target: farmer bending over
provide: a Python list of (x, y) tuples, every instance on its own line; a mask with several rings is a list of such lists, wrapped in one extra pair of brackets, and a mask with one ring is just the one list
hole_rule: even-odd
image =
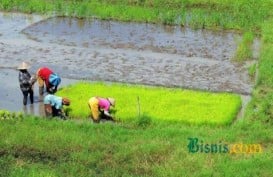
[(64, 98), (56, 96), (52, 94), (49, 94), (45, 96), (44, 101), (44, 105), (45, 113), (47, 117), (60, 117), (62, 119), (66, 119), (66, 116), (62, 109), (63, 105), (69, 106), (70, 104), (70, 100), (68, 98)]
[(99, 120), (102, 118), (111, 119), (109, 120), (114, 120), (113, 116), (109, 113), (110, 107), (115, 107), (115, 99), (113, 98), (105, 98), (97, 97), (93, 97), (89, 99), (88, 104), (88, 105), (91, 110), (92, 117), (93, 121), (97, 123), (101, 121)]
[(58, 85), (61, 83), (61, 79), (58, 75), (48, 68), (46, 67), (41, 67), (43, 68), (39, 68), (36, 75), (36, 79), (38, 80), (39, 89), (39, 93), (41, 97), (42, 96), (44, 92), (44, 83), (46, 86), (46, 91), (51, 94), (54, 94), (57, 90)]

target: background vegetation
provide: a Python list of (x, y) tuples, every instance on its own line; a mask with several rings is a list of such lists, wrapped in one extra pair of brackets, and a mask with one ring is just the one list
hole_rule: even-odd
[[(231, 29), (241, 30), (241, 32), (250, 31), (254, 34), (261, 36), (261, 53), (257, 67), (258, 75), (251, 102), (246, 111), (245, 117), (228, 126), (191, 125), (150, 122), (146, 119), (142, 119), (136, 123), (108, 124), (94, 124), (42, 119), (29, 116), (25, 119), (17, 120), (0, 120), (0, 176), (146, 176), (260, 176), (267, 177), (272, 176), (273, 142), (273, 68), (273, 0), (240, 0), (236, 1), (230, 0), (184, 0), (124, 1), (119, 0), (91, 1), (52, 1), (0, 0), (0, 8), (4, 10), (44, 13), (50, 14), (54, 11), (64, 15), (83, 16), (95, 15), (106, 20), (105, 18), (164, 23), (164, 19), (168, 22), (178, 22), (182, 25), (188, 25), (198, 28)], [(261, 144), (263, 148), (263, 153), (257, 154), (215, 154), (189, 153), (187, 147), (189, 137), (197, 137), (205, 143), (235, 143), (240, 142), (248, 144)], [(176, 16), (178, 11), (181, 16), (178, 20), (169, 20)]]
[(80, 17), (91, 17), (95, 16), (98, 18), (131, 21), (151, 22), (156, 23), (186, 25), (196, 28), (209, 28), (220, 29), (218, 28), (231, 29), (248, 30), (259, 31), (264, 20), (269, 18), (272, 14), (271, 6), (273, 5), (272, 0), (262, 0), (258, 1), (252, 0), (239, 0), (235, 1), (229, 0), (11, 0), (0, 0), (0, 9), (8, 11), (20, 11), (30, 13), (41, 13)]

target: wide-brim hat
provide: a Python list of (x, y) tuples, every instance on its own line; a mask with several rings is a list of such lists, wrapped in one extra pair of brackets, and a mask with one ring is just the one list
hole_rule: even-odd
[(111, 106), (115, 107), (115, 99), (113, 98), (108, 97), (107, 99), (108, 99), (111, 105)]
[(54, 74), (50, 74), (49, 79), (49, 83), (53, 85), (53, 86), (57, 86), (61, 83), (61, 79), (57, 74), (53, 73)]
[(22, 62), (18, 67), (17, 69), (20, 70), (25, 70), (30, 68), (30, 65), (28, 63), (24, 62)]

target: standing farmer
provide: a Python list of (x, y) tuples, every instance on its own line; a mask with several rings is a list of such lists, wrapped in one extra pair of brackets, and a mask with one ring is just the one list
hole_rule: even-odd
[(26, 105), (27, 103), (28, 94), (30, 98), (30, 103), (33, 104), (33, 84), (31, 76), (28, 70), (30, 67), (26, 62), (22, 62), (18, 68), (17, 68), (19, 71), (19, 77), (20, 88), (23, 94), (23, 104)]
[(44, 84), (46, 87), (46, 91), (49, 93), (54, 94), (57, 90), (58, 85), (61, 83), (61, 79), (58, 75), (48, 68), (46, 67), (41, 67), (43, 68), (39, 68), (36, 75), (38, 82), (39, 88), (39, 92), (40, 96), (42, 96), (44, 91)]
[(101, 117), (103, 116), (108, 118), (109, 119), (114, 120), (113, 116), (109, 113), (110, 107), (115, 107), (115, 99), (113, 98), (107, 98), (97, 97), (93, 97), (89, 99), (88, 104), (88, 105), (91, 110), (92, 117), (93, 121), (97, 123), (100, 122)]

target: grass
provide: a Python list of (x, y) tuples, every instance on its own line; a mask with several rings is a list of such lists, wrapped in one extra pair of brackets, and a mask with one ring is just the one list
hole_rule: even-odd
[[(97, 125), (86, 123), (79, 123), (71, 121), (48, 120), (32, 117), (18, 120), (8, 119), (0, 120), (0, 176), (111, 176), (240, 176), (244, 177), (253, 176), (272, 176), (273, 142), (273, 110), (273, 23), (272, 0), (251, 1), (243, 0), (234, 1), (228, 0), (168, 0), (164, 1), (160, 0), (130, 1), (121, 0), (111, 1), (83, 1), (87, 3), (93, 3), (92, 9), (85, 13), (82, 7), (69, 5), (71, 1), (40, 1), (39, 6), (34, 4), (34, 0), (0, 0), (0, 8), (9, 11), (37, 12), (50, 14), (57, 9), (60, 14), (77, 16), (75, 9), (82, 9), (82, 14), (87, 16), (91, 15), (104, 14), (103, 19), (115, 18), (123, 19), (125, 14), (129, 14), (130, 9), (135, 8), (144, 13), (138, 13), (143, 21), (162, 23), (160, 15), (169, 10), (173, 12), (183, 13), (180, 24), (195, 26), (196, 28), (237, 29), (243, 32), (250, 31), (261, 36), (262, 41), (261, 52), (257, 67), (257, 81), (252, 95), (252, 99), (245, 112), (245, 117), (228, 126), (188, 125), (181, 123), (172, 124), (162, 121), (156, 124), (147, 116), (141, 117), (136, 123), (126, 122), (119, 124), (101, 124)], [(263, 148), (263, 153), (255, 154), (215, 154), (189, 153), (187, 147), (189, 137), (197, 137), (205, 143), (216, 143), (220, 141), (230, 144), (234, 143), (261, 144)], [(123, 13), (119, 9), (124, 6)], [(80, 4), (81, 1), (72, 1)]]
[(253, 33), (249, 32), (245, 32), (247, 33), (244, 33), (243, 37), (238, 46), (234, 57), (233, 60), (241, 62), (248, 60), (254, 59), (253, 58), (252, 45), (254, 40), (254, 36)]
[(238, 30), (243, 29), (251, 29), (254, 31), (260, 31), (263, 21), (271, 15), (271, 8), (273, 4), (272, 0), (262, 1), (254, 1), (240, 0), (235, 2), (231, 0), (225, 0), (215, 1), (207, 0), (178, 0), (174, 1), (170, 0), (135, 0), (131, 1), (121, 0), (103, 0), (105, 1), (94, 0), (90, 1), (86, 0), (69, 0), (65, 1), (61, 0), (50, 1), (46, 0), (0, 0), (0, 9), (7, 11), (18, 11), (32, 13), (54, 14), (58, 15), (82, 17), (91, 17), (95, 16), (102, 19), (112, 19), (126, 21), (137, 21), (153, 23), (172, 24), (177, 24), (182, 26), (187, 25), (196, 28), (229, 29), (234, 29)]
[(241, 107), (241, 101), (240, 96), (228, 93), (214, 93), (176, 89), (158, 87), (136, 86), (121, 84), (87, 83), (82, 82), (62, 89), (56, 94), (63, 96), (68, 96), (72, 101), (70, 113), (71, 117), (87, 117), (90, 115), (90, 111), (87, 105), (88, 100), (93, 96), (114, 97), (117, 103), (116, 108), (117, 111), (115, 117), (122, 121), (134, 119), (139, 116), (139, 111), (150, 117), (154, 120), (174, 121), (191, 123), (194, 124), (202, 124), (206, 123), (211, 124), (225, 125), (231, 123), (236, 116)]
[[(36, 117), (26, 117), (21, 120), (6, 119), (0, 121), (0, 135), (1, 139), (0, 146), (0, 159), (1, 168), (0, 173), (4, 176), (99, 176), (181, 176), (181, 174), (188, 176), (223, 176), (221, 175), (232, 176), (236, 175), (245, 176), (266, 176), (271, 174), (271, 159), (272, 133), (270, 126), (261, 124), (258, 122), (250, 122), (242, 121), (230, 126), (220, 127), (211, 127), (206, 125), (198, 126), (190, 126), (183, 124), (152, 124), (145, 128), (132, 123), (116, 124), (107, 123), (103, 124), (79, 123), (72, 121), (63, 121), (56, 119), (49, 120)], [(241, 143), (258, 143), (262, 145), (264, 153), (252, 154), (189, 153), (188, 147), (188, 137), (197, 137), (205, 143), (220, 143), (220, 141), (226, 144)]]
[(256, 63), (252, 64), (252, 65), (248, 67), (248, 72), (249, 76), (253, 79), (255, 78), (256, 70)]

